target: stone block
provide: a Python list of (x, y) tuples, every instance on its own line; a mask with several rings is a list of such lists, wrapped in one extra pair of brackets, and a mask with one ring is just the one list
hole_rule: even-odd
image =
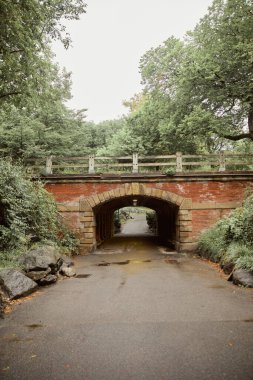
[(83, 222), (88, 223), (93, 221), (93, 217), (91, 216), (85, 216), (80, 218), (80, 222)]
[(126, 192), (125, 187), (120, 187), (119, 192), (120, 190), (120, 195), (123, 196), (127, 195), (126, 194)]
[(180, 233), (183, 232), (192, 232), (192, 226), (180, 226)]
[(188, 210), (192, 208), (192, 200), (190, 199), (185, 198), (182, 202), (180, 206), (180, 210)]
[(99, 192), (98, 197), (100, 201), (100, 203), (103, 203), (105, 200), (104, 193), (100, 193)]
[(140, 193), (140, 188), (139, 183), (132, 183), (132, 191), (133, 195), (139, 195)]
[(87, 233), (93, 233), (94, 232), (94, 228), (93, 227), (89, 227), (85, 225), (84, 229), (83, 230), (84, 234), (85, 232), (85, 236), (87, 236)]
[(95, 205), (96, 205), (100, 204), (100, 200), (97, 194), (96, 195), (92, 195), (94, 196), (92, 197), (95, 203)]
[(132, 188), (131, 184), (127, 183), (125, 185), (125, 191), (126, 195), (132, 195), (133, 194), (132, 189)]
[(88, 200), (80, 200), (79, 205), (79, 209), (81, 212), (85, 212), (91, 210), (91, 206), (90, 205), (87, 201)]
[(86, 232), (85, 230), (85, 239), (88, 238), (86, 239), (91, 238), (93, 239), (94, 235), (93, 232)]

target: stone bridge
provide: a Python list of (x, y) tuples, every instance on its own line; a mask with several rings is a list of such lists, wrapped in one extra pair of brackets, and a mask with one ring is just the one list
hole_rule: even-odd
[(158, 234), (163, 242), (173, 244), (177, 250), (193, 250), (196, 246), (197, 239), (200, 233), (235, 208), (241, 205), (247, 188), (252, 187), (253, 181), (253, 172), (245, 172), (187, 173), (177, 173), (173, 175), (159, 174), (143, 174), (133, 173), (122, 175), (98, 174), (74, 175), (45, 175), (46, 189), (52, 193), (58, 204), (59, 209), (65, 221), (73, 230), (80, 239), (81, 245), (81, 254), (89, 253), (99, 244), (113, 235), (113, 217), (114, 211), (126, 206), (143, 206), (156, 210), (158, 225)]

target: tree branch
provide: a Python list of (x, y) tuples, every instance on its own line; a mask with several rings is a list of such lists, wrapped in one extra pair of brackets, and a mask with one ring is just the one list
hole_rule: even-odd
[(22, 93), (20, 92), (9, 92), (11, 93), (0, 94), (0, 98), (3, 98), (15, 95), (19, 95)]
[(253, 137), (249, 134), (251, 133), (241, 133), (243, 134), (235, 135), (223, 135), (219, 136), (233, 141), (237, 141), (247, 138), (253, 140)]

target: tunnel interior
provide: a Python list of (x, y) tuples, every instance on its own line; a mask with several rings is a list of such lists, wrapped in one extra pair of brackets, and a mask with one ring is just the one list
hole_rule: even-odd
[(115, 211), (125, 207), (131, 207), (135, 206), (144, 207), (154, 210), (156, 212), (157, 220), (157, 237), (160, 243), (170, 246), (175, 248), (177, 240), (177, 228), (178, 206), (174, 204), (157, 198), (139, 195), (137, 196), (128, 196), (112, 199), (104, 203), (97, 205), (93, 210), (95, 215), (96, 225), (96, 245), (98, 246), (105, 241), (113, 237), (114, 233), (114, 215)]

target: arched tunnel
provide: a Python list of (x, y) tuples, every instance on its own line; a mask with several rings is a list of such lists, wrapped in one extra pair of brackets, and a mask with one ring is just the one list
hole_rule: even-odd
[(145, 207), (153, 210), (156, 212), (157, 222), (157, 235), (160, 243), (175, 247), (177, 240), (177, 232), (178, 206), (174, 204), (161, 199), (158, 199), (153, 197), (138, 195), (133, 195), (112, 199), (107, 202), (98, 205), (93, 208), (96, 221), (96, 241), (98, 245), (106, 240), (111, 238), (114, 234), (113, 217), (115, 211), (124, 207), (131, 207), (135, 206)]

